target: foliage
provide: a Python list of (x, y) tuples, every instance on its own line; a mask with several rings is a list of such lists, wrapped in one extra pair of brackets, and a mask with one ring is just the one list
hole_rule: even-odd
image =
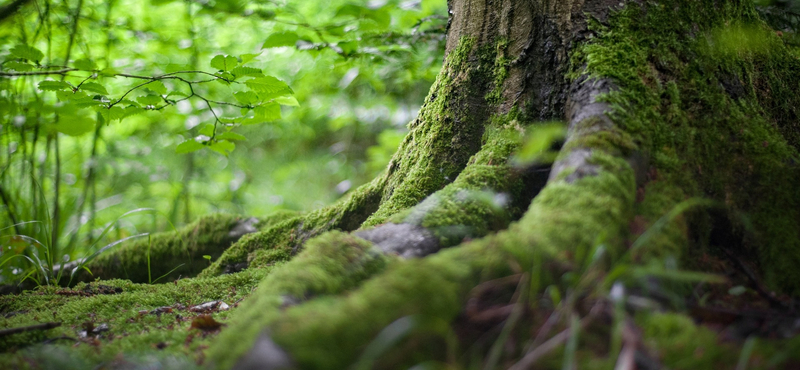
[[(211, 211), (261, 215), (277, 209), (306, 211), (328, 203), (381, 170), (388, 161), (385, 148), (400, 139), (440, 66), (446, 14), (444, 2), (384, 1), (356, 4), (335, 0), (323, 4), (294, 1), (279, 2), (227, 0), (212, 2), (175, 1), (81, 0), (59, 2), (35, 1), (0, 21), (0, 141), (5, 149), (0, 161), (0, 233), (2, 280), (26, 275), (32, 264), (45, 268), (92, 254), (97, 246), (146, 231), (151, 232), (188, 222)], [(148, 207), (167, 217), (133, 217), (117, 223), (115, 218), (131, 209)], [(111, 226), (114, 230), (101, 241), (101, 231)]]

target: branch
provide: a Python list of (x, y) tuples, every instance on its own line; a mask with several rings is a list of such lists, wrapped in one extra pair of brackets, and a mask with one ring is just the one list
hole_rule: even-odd
[(26, 4), (30, 0), (16, 0), (11, 3), (1, 8), (0, 9), (0, 23), (6, 18), (12, 15), (22, 6)]
[(45, 323), (27, 326), (5, 329), (0, 330), (0, 337), (6, 336), (18, 333), (37, 330), (48, 330), (62, 325), (60, 322), (48, 322)]

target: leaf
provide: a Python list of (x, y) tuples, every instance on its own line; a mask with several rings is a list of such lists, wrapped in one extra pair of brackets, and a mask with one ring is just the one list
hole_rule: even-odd
[(31, 71), (34, 67), (33, 65), (26, 63), (18, 62), (14, 61), (10, 61), (5, 64), (6, 67), (20, 72), (24, 72)]
[(235, 144), (232, 142), (223, 140), (219, 140), (209, 145), (209, 148), (225, 156), (229, 155), (235, 148)]
[(55, 130), (61, 133), (71, 136), (79, 136), (90, 132), (94, 129), (96, 122), (83, 112), (78, 111), (73, 114), (60, 115), (57, 123), (55, 126)]
[(286, 46), (295, 46), (295, 44), (300, 37), (294, 32), (288, 31), (286, 32), (274, 33), (269, 36), (262, 46), (262, 50), (263, 49)]
[(105, 108), (105, 107), (98, 109), (98, 113), (101, 115), (107, 124), (112, 122), (116, 120), (121, 120), (124, 116), (124, 110), (118, 106), (114, 106), (110, 108)]
[(111, 68), (107, 68), (100, 70), (99, 73), (101, 76), (112, 77), (120, 73), (117, 69)]
[(251, 91), (246, 91), (244, 92), (238, 92), (234, 93), (234, 98), (243, 105), (249, 105), (258, 102), (259, 100), (258, 96), (253, 92)]
[(199, 134), (208, 136), (210, 137), (214, 135), (215, 128), (214, 125), (210, 124), (206, 124), (204, 127), (199, 130)]
[(92, 71), (97, 69), (97, 66), (93, 60), (87, 59), (83, 58), (85, 59), (80, 59), (74, 62), (73, 67), (79, 69), (79, 70), (88, 71)]
[(72, 86), (66, 82), (62, 81), (46, 80), (42, 81), (38, 84), (38, 88), (43, 91), (51, 91), (68, 90), (72, 90)]
[(299, 106), (299, 102), (297, 100), (294, 96), (283, 96), (275, 99), (273, 100), (276, 102), (281, 105), (288, 106)]
[(265, 77), (260, 77), (244, 82), (248, 87), (259, 94), (272, 94), (279, 93), (285, 91), (287, 92), (286, 95), (291, 94), (291, 90), (288, 85), (284, 82), (272, 76), (263, 76)]
[(280, 105), (276, 103), (267, 103), (254, 108), (255, 115), (254, 120), (261, 122), (270, 122), (281, 118), (281, 114)]
[(31, 61), (37, 64), (41, 61), (44, 55), (41, 51), (33, 47), (23, 44), (19, 44), (10, 50), (12, 56), (13, 56)]
[(145, 96), (141, 96), (136, 98), (137, 102), (145, 106), (153, 106), (157, 104), (162, 101), (162, 97), (155, 95), (149, 95)]
[(345, 4), (339, 8), (335, 14), (334, 18), (350, 16), (357, 18), (360, 18), (363, 14), (369, 11), (366, 7), (358, 5), (352, 4)]
[(240, 55), (241, 63), (241, 65), (244, 65), (250, 62), (260, 55), (262, 53), (257, 53), (259, 54), (244, 54)]
[(257, 77), (259, 76), (263, 76), (263, 72), (257, 68), (239, 66), (234, 68), (231, 72), (233, 76), (237, 79), (241, 77), (249, 76), (253, 76)]
[(190, 329), (198, 329), (204, 331), (215, 331), (220, 329), (223, 324), (216, 321), (211, 315), (207, 314), (202, 314), (193, 319), (191, 323)]
[(237, 133), (231, 132), (226, 132), (216, 136), (218, 139), (223, 140), (245, 141), (248, 139), (243, 135)]
[(179, 144), (176, 148), (176, 153), (181, 154), (193, 152), (204, 148), (204, 145), (193, 138), (185, 141)]
[(145, 112), (145, 110), (137, 106), (132, 105), (127, 107), (124, 110), (123, 117), (121, 118), (125, 118), (131, 116), (140, 114), (144, 112)]
[(81, 90), (97, 93), (103, 95), (108, 95), (106, 88), (102, 85), (98, 83), (94, 82), (84, 82), (80, 87)]
[(145, 87), (150, 90), (160, 95), (165, 95), (167, 92), (166, 86), (160, 81), (154, 81), (154, 82), (147, 84)]
[(228, 56), (218, 55), (213, 57), (210, 63), (210, 67), (223, 71), (228, 71), (234, 68), (238, 64), (238, 60), (232, 56)]

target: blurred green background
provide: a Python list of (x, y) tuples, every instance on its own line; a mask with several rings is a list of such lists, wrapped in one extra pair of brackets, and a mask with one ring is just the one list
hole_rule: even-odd
[[(406, 124), (414, 118), (442, 62), (447, 13), (445, 0), (348, 2), (341, 0), (307, 2), (301, 1), (30, 0), (0, 24), (0, 59), (4, 75), (0, 77), (0, 181), (3, 199), (0, 209), (2, 279), (19, 278), (38, 264), (44, 267), (86, 256), (113, 241), (138, 233), (170, 230), (214, 211), (259, 216), (278, 210), (308, 211), (325, 205), (381, 173), (406, 131)], [(233, 131), (246, 137), (228, 156), (206, 149), (186, 154), (175, 153), (179, 143), (199, 135), (203, 127), (214, 124), (214, 116), (236, 115), (239, 108), (212, 103), (213, 114), (204, 100), (192, 98), (157, 109), (137, 109), (136, 113), (115, 122), (88, 114), (66, 123), (64, 110), (72, 103), (56, 93), (36, 88), (41, 81), (62, 79), (76, 87), (84, 80), (100, 83), (108, 92), (105, 102), (113, 101), (142, 81), (118, 75), (158, 76), (169, 72), (198, 70), (216, 74), (209, 61), (217, 55), (258, 55), (248, 64), (289, 84), (300, 106), (283, 106), (281, 120), (250, 125), (234, 125)], [(238, 88), (216, 81), (194, 87), (207, 100), (237, 103), (232, 94)], [(88, 63), (94, 64), (90, 70), (51, 75), (25, 75)], [(41, 61), (21, 59), (20, 45), (42, 51)], [(163, 80), (168, 93), (186, 88), (177, 80)], [(154, 93), (143, 87), (135, 90), (125, 97), (132, 100)], [(136, 212), (119, 220), (121, 214), (145, 207), (156, 210)]]

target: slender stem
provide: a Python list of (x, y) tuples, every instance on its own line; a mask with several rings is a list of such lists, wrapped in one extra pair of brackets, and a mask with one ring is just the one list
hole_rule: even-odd
[(11, 202), (6, 193), (3, 189), (2, 184), (0, 184), (0, 198), (2, 198), (3, 203), (5, 206), (9, 217), (11, 221), (14, 226), (14, 229), (17, 235), (21, 235), (18, 223), (13, 211)]

